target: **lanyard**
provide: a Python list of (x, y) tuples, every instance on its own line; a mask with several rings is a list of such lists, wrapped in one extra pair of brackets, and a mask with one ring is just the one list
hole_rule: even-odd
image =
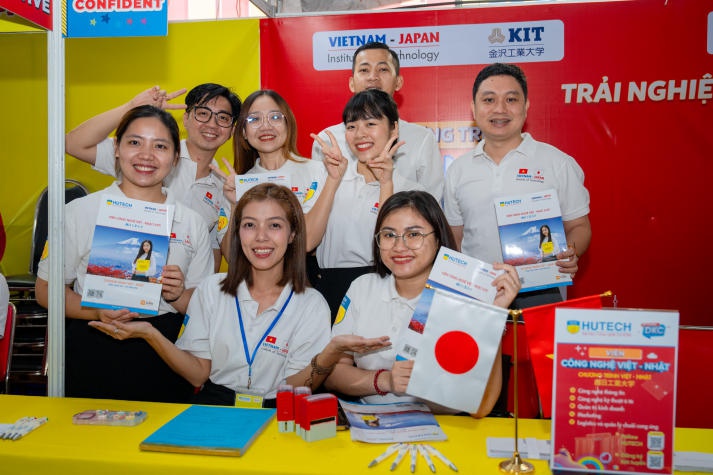
[(243, 346), (244, 351), (248, 365), (249, 372), (248, 373), (248, 381), (247, 388), (250, 389), (251, 385), (252, 367), (256, 354), (261, 344), (269, 334), (281, 317), (290, 301), (294, 291), (292, 289), (286, 301), (272, 322), (258, 342), (251, 353), (249, 352), (248, 347), (238, 296), (235, 296), (235, 300), (238, 314), (238, 318), (240, 327)]

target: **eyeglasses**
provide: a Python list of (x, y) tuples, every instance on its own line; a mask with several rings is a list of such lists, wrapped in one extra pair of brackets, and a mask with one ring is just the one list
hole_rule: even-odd
[(374, 235), (377, 246), (383, 250), (390, 250), (397, 244), (398, 239), (402, 239), (405, 246), (411, 250), (416, 250), (422, 248), (426, 236), (433, 234), (436, 231), (432, 231), (428, 233), (423, 233), (416, 231), (409, 231), (399, 234), (389, 230), (384, 230)]
[(201, 106), (195, 106), (193, 109), (193, 116), (198, 122), (205, 123), (209, 122), (214, 115), (217, 125), (224, 128), (228, 128), (232, 126), (234, 122), (234, 119), (232, 115), (225, 112), (214, 112), (209, 108)]
[(271, 125), (275, 126), (279, 126), (284, 124), (285, 115), (279, 111), (271, 111), (266, 113), (256, 112), (252, 113), (247, 116), (245, 120), (245, 124), (250, 127), (256, 129), (258, 129), (265, 119)]

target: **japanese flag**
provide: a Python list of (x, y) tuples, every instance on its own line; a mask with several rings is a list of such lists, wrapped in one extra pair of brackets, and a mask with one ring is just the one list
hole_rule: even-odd
[(407, 393), (447, 407), (473, 413), (479, 408), (501, 340), (508, 311), (476, 300), (464, 297), (436, 288), (407, 390)]

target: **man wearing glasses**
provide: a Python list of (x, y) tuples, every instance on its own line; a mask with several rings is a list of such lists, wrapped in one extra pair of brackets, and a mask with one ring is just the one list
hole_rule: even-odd
[(181, 197), (182, 203), (199, 213), (205, 220), (210, 230), (215, 262), (215, 271), (219, 269), (221, 261), (220, 241), (227, 230), (227, 224), (230, 213), (230, 203), (223, 197), (223, 182), (210, 168), (211, 163), (217, 165), (214, 156), (217, 151), (232, 135), (236, 118), (240, 112), (241, 102), (237, 95), (221, 84), (206, 83), (195, 87), (185, 96), (185, 105), (167, 103), (171, 100), (185, 93), (185, 89), (168, 94), (156, 86), (140, 93), (128, 102), (85, 121), (67, 134), (65, 140), (66, 153), (92, 165), (94, 169), (104, 174), (116, 177), (114, 139), (108, 136), (118, 125), (124, 114), (132, 108), (142, 105), (151, 105), (168, 110), (184, 109), (183, 124), (188, 137), (181, 141), (180, 159), (177, 165), (164, 181), (164, 185)]

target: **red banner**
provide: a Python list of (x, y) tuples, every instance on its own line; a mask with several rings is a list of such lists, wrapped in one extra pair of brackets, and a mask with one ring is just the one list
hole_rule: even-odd
[(470, 110), (474, 77), (486, 62), (513, 62), (527, 73), (531, 106), (525, 128), (535, 139), (552, 144), (575, 158), (583, 168), (591, 198), (592, 244), (581, 260), (574, 285), (568, 289), (570, 297), (586, 296), (611, 288), (622, 307), (679, 309), (683, 324), (713, 324), (713, 310), (700, 308), (699, 296), (708, 294), (713, 255), (707, 251), (704, 210), (713, 205), (708, 173), (713, 137), (709, 130), (713, 119), (713, 47), (706, 46), (711, 34), (712, 3), (693, 0), (671, 1), (630, 1), (484, 7), (261, 20), (261, 78), (263, 87), (275, 89), (291, 104), (299, 123), (299, 150), (309, 157), (312, 141), (309, 134), (341, 121), (341, 112), (349, 97), (350, 53), (364, 40), (383, 39), (402, 54), (403, 87), (395, 96), (402, 118), (429, 126), (435, 133), (447, 163), (474, 146), (480, 135)]
[(53, 0), (0, 0), (0, 7), (5, 9), (47, 30), (52, 30), (52, 20)]
[(542, 416), (546, 418), (551, 418), (554, 344), (555, 312), (556, 308), (602, 308), (604, 296), (600, 295), (593, 295), (560, 303), (528, 308), (523, 310), (523, 317), (526, 331), (524, 337), (527, 341), (541, 406)]

